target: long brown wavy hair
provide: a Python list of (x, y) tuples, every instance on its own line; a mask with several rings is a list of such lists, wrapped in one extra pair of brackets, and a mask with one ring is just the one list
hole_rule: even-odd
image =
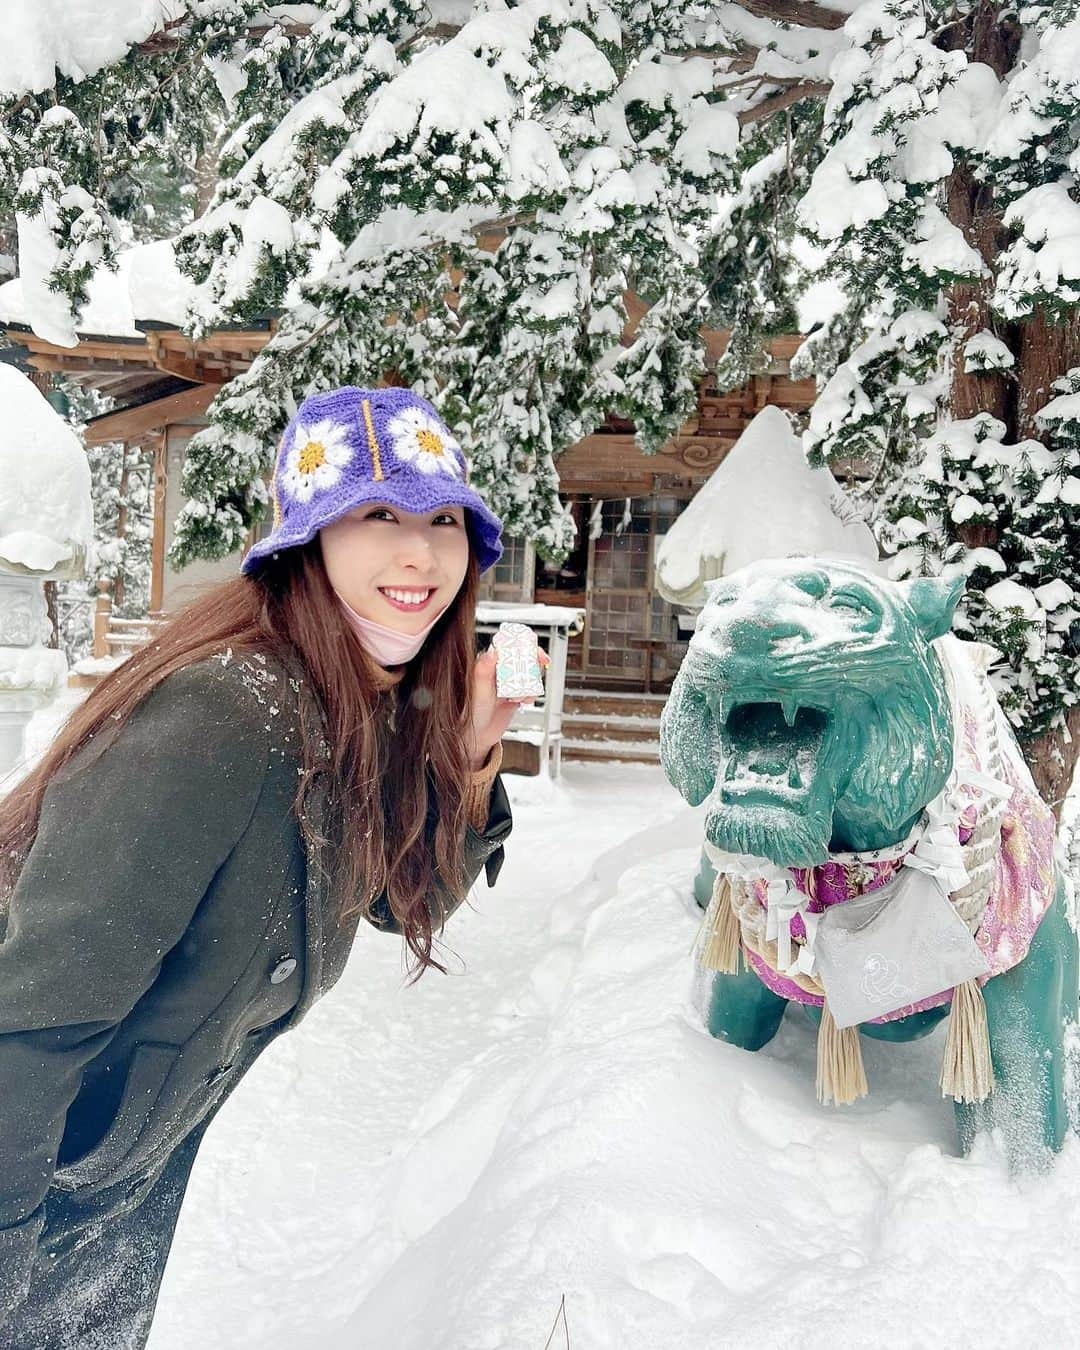
[[(466, 816), (464, 795), (469, 766), (464, 734), (471, 719), (478, 565), (472, 552), (461, 589), (398, 684), (391, 689), (348, 628), (329, 582), (317, 540), (270, 557), (256, 574), (230, 580), (201, 595), (98, 685), (70, 717), (36, 767), (0, 803), (0, 909), (10, 894), (37, 831), (44, 793), (54, 774), (107, 723), (122, 725), (153, 689), (175, 671), (231, 647), (234, 655), (255, 651), (304, 669), (320, 706), (322, 727), (301, 718), (303, 766), (295, 807), (299, 820), (316, 772), (327, 772), (331, 882), (340, 917), (370, 907), (383, 892), (407, 942), (413, 980), (430, 967), (446, 971), (433, 954), (433, 919), (425, 897), (434, 886), (460, 897), (464, 888), (463, 844)], [(319, 740), (323, 730), (330, 751), (328, 764)], [(433, 841), (429, 833), (429, 810), (435, 817)]]

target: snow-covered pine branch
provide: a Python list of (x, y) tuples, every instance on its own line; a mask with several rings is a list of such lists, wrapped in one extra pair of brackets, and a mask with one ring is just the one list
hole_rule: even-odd
[[(755, 0), (744, 7), (693, 2), (624, 9), (585, 0), (429, 8), (417, 0), (267, 6), (250, 0), (150, 1), (98, 15), (107, 42), (74, 57), (57, 43), (57, 95), (72, 114), (68, 135), (94, 127), (104, 95), (132, 115), (70, 149), (50, 146), (51, 180), (24, 201), (28, 258), (35, 252), (38, 305), (55, 340), (72, 341), (88, 258), (109, 262), (124, 229), (111, 210), (112, 176), (163, 147), (205, 150), (209, 122), (220, 127), (219, 184), (208, 208), (177, 242), (180, 261), (199, 285), (193, 330), (279, 311), (280, 330), (240, 386), (225, 390), (212, 411), (213, 426), (192, 444), (184, 482), (193, 499), (177, 530), (173, 560), (230, 549), (263, 507), (262, 476), (291, 407), (310, 388), (333, 379), (376, 380), (391, 372), (427, 390), (452, 418), (474, 458), (474, 472), (513, 531), (527, 534), (551, 557), (569, 548), (572, 528), (558, 501), (555, 456), (614, 410), (633, 418), (646, 449), (660, 445), (692, 408), (712, 279), (701, 262), (715, 193), (736, 184), (741, 123), (768, 126), (771, 114), (822, 90), (830, 56), (845, 43), (838, 12), (805, 0)], [(43, 99), (15, 99), (5, 150), (24, 172), (39, 172), (34, 145)], [(630, 287), (652, 306), (630, 338), (623, 295)], [(64, 165), (78, 161), (72, 180), (90, 195), (65, 207)], [(50, 30), (43, 16), (37, 28), (45, 58)], [(727, 88), (733, 72), (750, 80)]]
[[(208, 326), (270, 308), (285, 310), (278, 334), (256, 361), (248, 386), (289, 392), (258, 425), (270, 445), (296, 398), (344, 367), (358, 383), (393, 373), (428, 392), (450, 417), (472, 456), (474, 477), (515, 533), (527, 534), (545, 556), (560, 557), (572, 544), (571, 522), (558, 501), (555, 456), (614, 411), (634, 419), (643, 448), (657, 448), (691, 411), (704, 354), (698, 332), (707, 315), (709, 279), (701, 260), (714, 193), (735, 183), (740, 126), (761, 102), (803, 83), (800, 55), (815, 76), (826, 68), (815, 36), (805, 39), (733, 6), (727, 19), (709, 5), (669, 6), (627, 19), (605, 5), (532, 3), (478, 13), (446, 40), (407, 46), (408, 23), (356, 44), (356, 62), (298, 102), (267, 138), (258, 142), (241, 126), (224, 148), (225, 179), (210, 210), (180, 241), (180, 253), (201, 288), (195, 323)], [(192, 446), (188, 485), (197, 499), (177, 530), (176, 560), (205, 549), (215, 529), (224, 549), (238, 527), (194, 467), (208, 446), (240, 475), (223, 494), (242, 521), (261, 499), (249, 476), (250, 410), (238, 418), (235, 394), (226, 390), (211, 413), (216, 425)], [(726, 68), (748, 41), (773, 46), (749, 85), (725, 90)], [(294, 337), (319, 326), (312, 315), (338, 321), (319, 338), (320, 362), (295, 364)], [(624, 293), (630, 287), (650, 301), (650, 311), (627, 345)], [(707, 45), (714, 56), (682, 55)]]

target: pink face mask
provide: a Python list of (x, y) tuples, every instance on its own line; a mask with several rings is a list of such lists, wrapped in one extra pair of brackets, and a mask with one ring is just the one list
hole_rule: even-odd
[(427, 638), (446, 610), (441, 610), (427, 627), (417, 634), (402, 633), (374, 622), (361, 616), (335, 591), (347, 622), (367, 652), (380, 666), (389, 667), (406, 663), (418, 654)]

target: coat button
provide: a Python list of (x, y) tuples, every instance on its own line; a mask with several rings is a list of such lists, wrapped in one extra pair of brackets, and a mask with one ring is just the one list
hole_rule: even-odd
[(295, 972), (297, 965), (297, 961), (293, 958), (288, 957), (281, 959), (269, 976), (270, 982), (274, 984), (279, 984), (289, 978)]

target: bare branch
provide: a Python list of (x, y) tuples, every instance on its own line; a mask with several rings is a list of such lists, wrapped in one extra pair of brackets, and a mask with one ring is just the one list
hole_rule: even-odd
[(550, 1333), (543, 1350), (548, 1350), (552, 1346), (553, 1340), (559, 1324), (560, 1319), (562, 1320), (565, 1339), (566, 1350), (569, 1350), (570, 1342), (568, 1324), (566, 1313), (566, 1304), (565, 1293), (563, 1295)]
[[(183, 35), (176, 31), (189, 20), (186, 15), (172, 21), (140, 43), (134, 45), (133, 51), (141, 55), (155, 56), (173, 50), (180, 45)], [(289, 39), (309, 36), (313, 28), (310, 23), (278, 21), (273, 23), (262, 22), (244, 29), (246, 37), (257, 40), (272, 31), (278, 31)], [(414, 32), (396, 48), (399, 54), (425, 38), (450, 39), (460, 31), (461, 25), (445, 22), (440, 22)]]
[(424, 30), (424, 34), (427, 36), (450, 38), (456, 35), (461, 29), (462, 25), (448, 22), (440, 22)]
[(13, 118), (25, 107), (31, 104), (34, 96), (29, 93), (25, 93), (12, 104), (8, 107), (3, 109), (3, 116), (6, 118)]
[(669, 53), (680, 58), (704, 58), (717, 61), (725, 59), (728, 63), (725, 69), (729, 71), (742, 71), (749, 70), (761, 49), (740, 43), (735, 45), (713, 48), (702, 47), (682, 49)]
[(806, 82), (803, 76), (791, 76), (771, 75), (767, 72), (750, 70), (751, 72), (729, 80), (725, 78), (715, 87), (724, 92), (753, 84), (759, 88), (766, 86), (781, 87), (787, 87)]
[(535, 221), (536, 215), (535, 211), (524, 211), (481, 222), (470, 227), (470, 232), (478, 239), (488, 235), (500, 233), (520, 225), (529, 224)]
[(167, 22), (162, 29), (153, 33), (142, 42), (134, 45), (133, 50), (144, 55), (157, 55), (175, 48), (181, 40), (176, 31), (187, 23), (190, 16), (186, 14)]
[(461, 25), (447, 22), (440, 22), (425, 28), (419, 29), (395, 47), (396, 54), (400, 55), (411, 48), (423, 39), (432, 38), (451, 39), (461, 30)]
[(290, 37), (299, 37), (308, 36), (311, 31), (311, 24), (298, 23), (285, 23), (263, 24), (251, 27), (246, 30), (247, 35), (254, 38), (261, 38), (271, 31), (278, 30), (284, 35)]
[[(799, 81), (783, 91), (739, 112), (736, 117), (740, 125), (744, 126), (762, 119), (793, 104), (806, 98), (828, 96), (832, 86), (827, 82), (811, 81)], [(767, 84), (777, 84), (783, 81), (766, 77), (763, 82)]]
[(826, 7), (811, 0), (738, 0), (740, 7), (753, 15), (798, 26), (835, 30), (842, 27), (848, 17), (846, 13)]
[[(134, 45), (132, 50), (140, 55), (155, 56), (174, 50), (181, 44), (184, 35), (175, 31), (188, 21), (189, 16), (185, 15), (166, 24), (163, 29), (152, 34), (142, 42)], [(247, 37), (258, 39), (275, 30), (280, 31), (284, 36), (293, 38), (308, 36), (311, 31), (311, 24), (297, 22), (293, 23), (281, 22), (272, 24), (264, 23), (245, 29)]]

